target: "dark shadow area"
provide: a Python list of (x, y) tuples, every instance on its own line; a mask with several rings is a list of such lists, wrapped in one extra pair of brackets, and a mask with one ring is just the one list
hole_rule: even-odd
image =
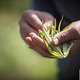
[(64, 59), (60, 59), (58, 60), (59, 72), (58, 76), (59, 80), (79, 80), (79, 76), (80, 62), (80, 54), (78, 54), (69, 58)]

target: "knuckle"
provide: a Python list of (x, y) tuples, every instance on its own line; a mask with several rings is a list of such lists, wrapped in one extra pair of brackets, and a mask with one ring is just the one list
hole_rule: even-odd
[(66, 38), (68, 34), (68, 32), (64, 33), (66, 32), (61, 32), (59, 35), (59, 39), (61, 43), (62, 41), (62, 43), (67, 40)]
[(43, 15), (47, 15), (47, 17), (53, 18), (52, 14), (46, 12), (42, 12), (45, 14)]
[(64, 38), (63, 34), (59, 34), (59, 37), (58, 38), (60, 42), (63, 42)]
[(54, 18), (50, 13), (48, 16), (49, 19), (54, 20)]

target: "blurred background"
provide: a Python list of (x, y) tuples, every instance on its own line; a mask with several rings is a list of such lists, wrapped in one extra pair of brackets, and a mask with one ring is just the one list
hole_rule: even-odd
[(18, 22), (19, 22), (20, 17), (24, 10), (28, 9), (29, 8), (30, 8), (32, 1), (30, 0), (12, 0), (14, 1), (10, 0), (0, 0), (0, 80), (57, 80), (56, 75), (58, 71), (57, 64), (57, 60), (55, 59), (51, 59), (43, 57), (36, 52), (28, 48), (28, 47), (22, 39), (20, 35)]

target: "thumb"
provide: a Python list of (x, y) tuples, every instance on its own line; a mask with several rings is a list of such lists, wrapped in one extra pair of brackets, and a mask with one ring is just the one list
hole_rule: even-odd
[(53, 37), (52, 42), (56, 45), (58, 45), (62, 43), (70, 40), (74, 40), (79, 38), (79, 36), (77, 35), (79, 35), (77, 31), (73, 28), (72, 27), (67, 29), (63, 31), (62, 31), (59, 33), (58, 33)]

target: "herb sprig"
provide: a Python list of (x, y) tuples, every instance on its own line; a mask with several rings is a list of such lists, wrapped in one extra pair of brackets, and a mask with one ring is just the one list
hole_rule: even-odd
[[(58, 29), (56, 29), (57, 25), (56, 27), (56, 18), (54, 21), (54, 25), (49, 26), (44, 24), (43, 23), (42, 28), (43, 29), (39, 30), (38, 36), (39, 34), (39, 37), (41, 37), (45, 44), (48, 50), (52, 57), (53, 56), (54, 56), (58, 58), (66, 58), (68, 55), (70, 51), (72, 44), (71, 45), (67, 42), (64, 43), (58, 46), (55, 46), (52, 42), (52, 38), (53, 38), (55, 34), (59, 33), (61, 30), (60, 29), (63, 18), (63, 15), (58, 25)], [(67, 29), (66, 27), (65, 29)], [(64, 30), (64, 29), (63, 28), (63, 30)]]

